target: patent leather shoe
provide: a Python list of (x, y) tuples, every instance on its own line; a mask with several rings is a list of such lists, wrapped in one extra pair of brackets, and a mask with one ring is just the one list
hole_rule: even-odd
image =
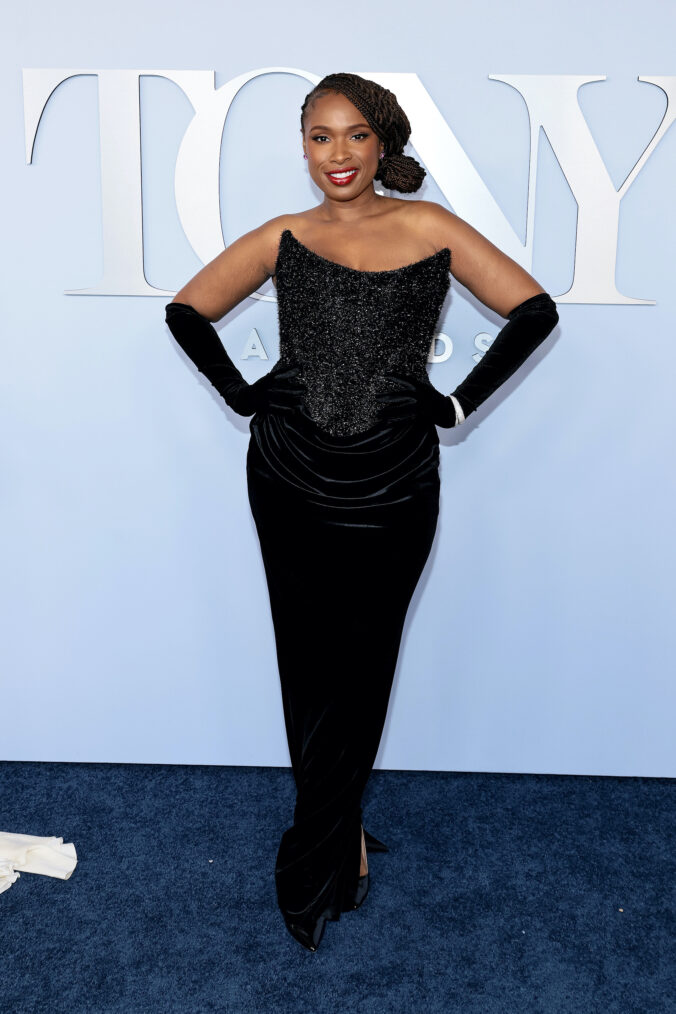
[(323, 936), (327, 918), (321, 915), (317, 922), (310, 928), (302, 924), (284, 920), (287, 928), (293, 937), (307, 949), (313, 952), (317, 950)]
[(389, 852), (389, 847), (372, 835), (364, 828), (364, 835), (367, 852), (380, 852), (384, 853)]
[(353, 909), (357, 909), (362, 904), (368, 893), (370, 882), (370, 874), (368, 872), (358, 878), (358, 885), (353, 905)]

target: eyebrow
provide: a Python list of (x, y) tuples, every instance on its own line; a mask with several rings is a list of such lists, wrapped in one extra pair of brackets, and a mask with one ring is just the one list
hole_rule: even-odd
[[(371, 129), (367, 123), (357, 123), (349, 126), (345, 129), (350, 130), (354, 129), (357, 127), (366, 127), (369, 129)], [(329, 130), (332, 129), (324, 125), (312, 125), (309, 130), (320, 129)]]

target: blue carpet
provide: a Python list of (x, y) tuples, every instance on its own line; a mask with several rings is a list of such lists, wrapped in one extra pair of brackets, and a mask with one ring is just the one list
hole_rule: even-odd
[(25, 872), (0, 898), (1, 927), (0, 1006), (3, 1014), (105, 1012), (231, 1012), (235, 1014), (387, 1014), (673, 1014), (676, 1010), (676, 887), (674, 779), (428, 772), (373, 771), (364, 796), (364, 825), (391, 848), (388, 854), (369, 853), (370, 892), (361, 908), (328, 925), (317, 953), (306, 952), (287, 932), (275, 901), (274, 864), (279, 838), (291, 819), (295, 793), (289, 768), (18, 762), (0, 763), (0, 830), (60, 837), (75, 844), (79, 864), (67, 882)]

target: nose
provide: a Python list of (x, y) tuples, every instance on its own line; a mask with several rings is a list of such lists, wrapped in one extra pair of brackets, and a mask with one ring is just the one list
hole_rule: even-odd
[(346, 143), (342, 143), (337, 140), (334, 144), (333, 150), (330, 161), (339, 167), (349, 161), (351, 157), (350, 146)]

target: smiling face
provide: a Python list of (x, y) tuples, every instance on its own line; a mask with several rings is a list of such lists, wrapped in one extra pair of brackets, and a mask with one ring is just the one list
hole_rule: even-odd
[(378, 169), (380, 152), (384, 150), (384, 144), (366, 122), (362, 113), (341, 93), (331, 93), (315, 100), (305, 111), (303, 130), (303, 148), (308, 157), (308, 165), (311, 177), (328, 197), (340, 200), (352, 199), (368, 188), (372, 188), (373, 179)]

